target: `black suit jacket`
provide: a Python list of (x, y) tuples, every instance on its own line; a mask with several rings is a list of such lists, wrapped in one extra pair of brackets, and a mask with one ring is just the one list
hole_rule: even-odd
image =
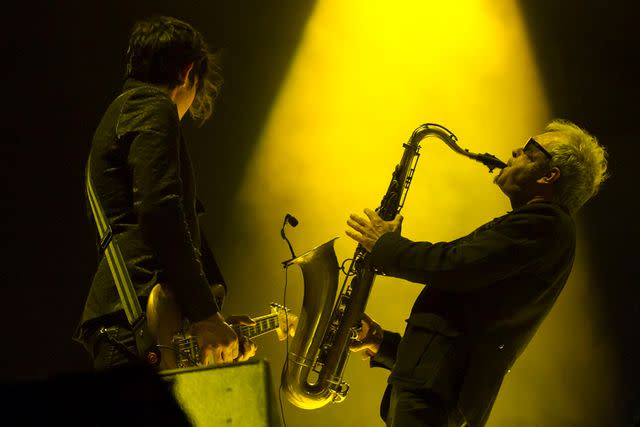
[[(177, 108), (170, 98), (157, 87), (130, 79), (125, 84), (122, 94), (110, 104), (94, 134), (91, 150), (91, 175), (92, 183), (121, 251), (137, 294), (143, 305), (153, 286), (160, 281), (170, 286), (183, 314), (193, 321), (201, 320), (215, 313), (219, 309), (209, 287), (210, 283), (226, 285), (199, 225), (199, 216), (204, 210), (197, 199), (192, 165), (181, 131)], [(87, 298), (76, 338), (80, 338), (84, 328), (111, 318), (124, 319), (121, 303), (106, 258), (101, 258)]]
[(451, 242), (414, 242), (390, 232), (380, 238), (371, 252), (371, 264), (383, 274), (427, 284), (413, 306), (404, 337), (386, 331), (380, 351), (370, 364), (392, 369), (388, 383), (417, 388), (432, 388), (449, 398), (452, 386), (455, 402), (472, 427), (484, 426), (504, 376), (523, 350), (552, 306), (567, 280), (570, 273), (575, 252), (575, 227), (572, 219), (565, 209), (556, 204), (543, 202), (526, 205), (488, 223), (466, 236)]

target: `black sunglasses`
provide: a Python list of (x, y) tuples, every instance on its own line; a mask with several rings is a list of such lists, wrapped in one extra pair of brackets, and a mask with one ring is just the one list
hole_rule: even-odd
[(552, 155), (540, 144), (533, 138), (530, 138), (522, 150), (526, 153), (531, 153), (531, 147), (535, 147), (536, 149), (540, 151), (550, 160), (552, 159)]

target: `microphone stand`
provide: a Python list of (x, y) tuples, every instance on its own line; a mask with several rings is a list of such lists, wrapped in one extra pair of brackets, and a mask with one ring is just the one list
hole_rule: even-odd
[(285, 230), (286, 224), (289, 223), (293, 227), (297, 226), (298, 222), (297, 219), (289, 214), (287, 214), (284, 219), (283, 224), (281, 230), (281, 236), (286, 242), (293, 257), (282, 262), (283, 268), (287, 268), (291, 265), (292, 261), (296, 259), (297, 257), (288, 238), (286, 237)]

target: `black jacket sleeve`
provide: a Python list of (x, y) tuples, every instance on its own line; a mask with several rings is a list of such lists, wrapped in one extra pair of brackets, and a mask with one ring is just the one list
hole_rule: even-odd
[(559, 233), (560, 221), (556, 210), (552, 209), (546, 204), (540, 203), (529, 205), (506, 215), (494, 225), (480, 228), (466, 237), (450, 242), (431, 243), (427, 242), (414, 242), (394, 233), (388, 233), (380, 237), (372, 250), (370, 260), (372, 265), (381, 273), (419, 283), (428, 284), (433, 287), (458, 292), (483, 287), (515, 274), (541, 261), (544, 257), (545, 251), (554, 246), (553, 240)]
[[(134, 207), (138, 214), (138, 219), (143, 239), (157, 254), (167, 278), (168, 282), (184, 315), (192, 321), (203, 320), (219, 310), (210, 291), (201, 260), (201, 254), (189, 230), (183, 206), (183, 184), (180, 173), (180, 129), (176, 107), (168, 98), (159, 100), (156, 97), (153, 102), (149, 102), (141, 109), (139, 105), (132, 107), (140, 113), (131, 116), (130, 120), (145, 124), (142, 128), (134, 123), (118, 123), (121, 130), (136, 129), (132, 139), (128, 156), (128, 161), (133, 180)], [(129, 117), (125, 113), (120, 117)]]
[(228, 289), (222, 273), (219, 267), (208, 242), (207, 238), (200, 221), (201, 217), (205, 214), (205, 208), (201, 201), (197, 198), (196, 203), (196, 210), (200, 224), (201, 258), (205, 275), (210, 285), (214, 285), (218, 284), (223, 286), (226, 292)]
[(397, 333), (385, 330), (383, 332), (383, 339), (379, 349), (376, 355), (370, 359), (370, 367), (380, 367), (391, 370), (395, 364), (397, 351), (401, 339), (401, 335)]
[(214, 294), (216, 303), (219, 309), (223, 308), (224, 301), (228, 291), (227, 286), (221, 271), (209, 246), (204, 232), (201, 230), (201, 248), (202, 258), (201, 256), (204, 271), (208, 281), (211, 286), (216, 285), (221, 285), (224, 289), (223, 296), (217, 289)]

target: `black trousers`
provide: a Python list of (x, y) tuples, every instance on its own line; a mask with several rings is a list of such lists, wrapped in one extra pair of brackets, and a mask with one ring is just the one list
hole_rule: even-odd
[(458, 398), (467, 368), (468, 350), (465, 341), (424, 328), (409, 324), (399, 345), (395, 364), (392, 370), (381, 405), (380, 414), (388, 427), (461, 427), (467, 425), (464, 417), (457, 407)]
[(383, 417), (387, 427), (463, 427), (467, 426), (464, 416), (460, 413), (456, 406), (442, 399), (436, 394), (429, 391), (425, 391), (406, 389), (399, 386), (393, 386), (389, 385), (386, 390), (383, 399), (383, 406), (386, 406), (387, 410)]
[(131, 329), (128, 325), (118, 324), (110, 326), (101, 326), (88, 333), (84, 346), (91, 356), (93, 360), (95, 370), (100, 371), (123, 366), (134, 365), (142, 363), (137, 355), (137, 351), (135, 338)]
[(75, 400), (75, 410), (79, 420), (84, 413), (88, 418), (82, 425), (106, 427), (114, 425), (132, 427), (147, 425), (167, 427), (192, 427), (191, 422), (174, 396), (171, 382), (160, 377), (155, 370), (146, 364), (138, 357), (135, 339), (129, 324), (113, 324), (109, 326), (99, 326), (87, 332), (84, 338), (84, 346), (93, 359), (95, 372), (83, 389), (78, 387), (82, 397)]

